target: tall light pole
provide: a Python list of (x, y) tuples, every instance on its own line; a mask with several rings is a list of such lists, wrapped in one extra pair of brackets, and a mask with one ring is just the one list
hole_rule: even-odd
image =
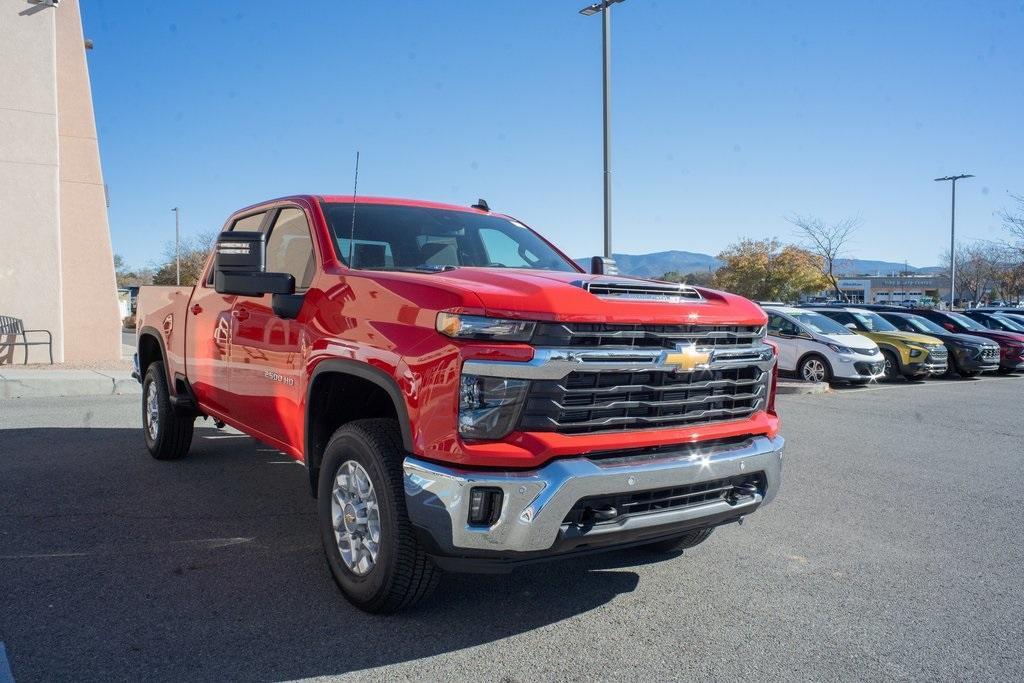
[(175, 254), (176, 276), (176, 284), (180, 287), (180, 209), (175, 206), (172, 210), (175, 214)]
[(973, 178), (974, 176), (970, 174), (959, 174), (961, 175), (943, 177), (934, 179), (936, 182), (951, 181), (951, 225), (950, 270), (950, 309), (954, 309), (955, 295), (955, 276), (956, 272), (955, 259), (955, 212), (956, 190), (956, 181), (962, 179)]
[(580, 10), (580, 14), (587, 16), (602, 13), (602, 19), (603, 85), (603, 119), (604, 193), (604, 255), (607, 259), (612, 257), (611, 229), (612, 225), (611, 204), (610, 116), (610, 73), (611, 5), (624, 0), (601, 0), (601, 2), (589, 5)]

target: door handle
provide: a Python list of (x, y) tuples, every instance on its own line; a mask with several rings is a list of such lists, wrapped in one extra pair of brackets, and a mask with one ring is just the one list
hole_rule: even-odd
[(202, 307), (198, 304), (196, 304), (191, 307), (191, 311), (194, 315), (198, 315), (203, 311)]
[(236, 309), (231, 311), (231, 315), (238, 320), (241, 321), (248, 319), (250, 313), (245, 309)]

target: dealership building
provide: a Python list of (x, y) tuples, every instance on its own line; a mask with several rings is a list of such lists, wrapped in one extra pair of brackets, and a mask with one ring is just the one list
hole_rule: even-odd
[(838, 285), (845, 298), (850, 302), (863, 303), (899, 303), (909, 300), (915, 300), (919, 302), (923, 299), (929, 299), (934, 302), (947, 301), (950, 294), (949, 277), (943, 274), (913, 275), (915, 274), (895, 276), (870, 276), (838, 279)]

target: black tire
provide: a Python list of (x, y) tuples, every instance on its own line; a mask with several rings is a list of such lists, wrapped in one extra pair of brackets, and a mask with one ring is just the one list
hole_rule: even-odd
[[(832, 381), (833, 374), (829, 363), (827, 359), (820, 355), (812, 353), (801, 359), (797, 369), (798, 378), (804, 381), (814, 381), (827, 383)], [(821, 379), (817, 380), (809, 379), (805, 371), (811, 363), (811, 361), (816, 361), (821, 364), (822, 374)]]
[(885, 362), (884, 377), (886, 381), (892, 381), (902, 376), (899, 360), (895, 352), (889, 350), (883, 349), (882, 352)]
[[(145, 374), (142, 390), (142, 409), (143, 431), (147, 447), (153, 458), (160, 460), (175, 460), (184, 457), (189, 451), (193, 435), (195, 418), (176, 414), (171, 404), (165, 372), (161, 361), (150, 363)], [(151, 388), (154, 393), (155, 404), (153, 408), (157, 417), (155, 430), (151, 430), (152, 422), (150, 415), (150, 394)]]
[(680, 551), (694, 547), (707, 540), (714, 531), (714, 527), (708, 527), (687, 532), (686, 534), (669, 539), (648, 544), (640, 547), (649, 552), (658, 553), (668, 553)]
[[(430, 594), (439, 580), (441, 572), (423, 550), (417, 541), (406, 510), (402, 464), (404, 454), (398, 423), (389, 419), (363, 419), (346, 424), (335, 432), (326, 447), (320, 467), (317, 503), (322, 544), (331, 573), (346, 599), (361, 610), (379, 614), (395, 612), (412, 606)], [(348, 461), (354, 461), (364, 469), (373, 487), (380, 519), (380, 539), (376, 561), (366, 574), (359, 576), (344, 563), (335, 534), (331, 503), (334, 483), (339, 469)]]

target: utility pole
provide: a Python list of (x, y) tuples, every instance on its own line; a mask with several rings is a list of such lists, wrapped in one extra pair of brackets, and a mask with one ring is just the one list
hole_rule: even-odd
[(175, 214), (175, 254), (176, 276), (176, 282), (177, 286), (180, 286), (180, 209), (175, 206), (172, 210)]
[(601, 2), (589, 5), (580, 10), (580, 14), (587, 16), (602, 13), (603, 89), (603, 146), (604, 168), (603, 176), (604, 184), (604, 255), (607, 259), (612, 257), (612, 247), (611, 234), (612, 226), (611, 203), (611, 167), (610, 148), (611, 144), (610, 123), (610, 79), (611, 5), (624, 0), (601, 0)]
[(961, 175), (943, 177), (934, 179), (936, 182), (951, 181), (951, 219), (950, 264), (950, 310), (954, 309), (955, 295), (955, 276), (956, 272), (955, 259), (955, 218), (956, 184), (957, 180), (975, 177), (970, 174), (959, 174)]

